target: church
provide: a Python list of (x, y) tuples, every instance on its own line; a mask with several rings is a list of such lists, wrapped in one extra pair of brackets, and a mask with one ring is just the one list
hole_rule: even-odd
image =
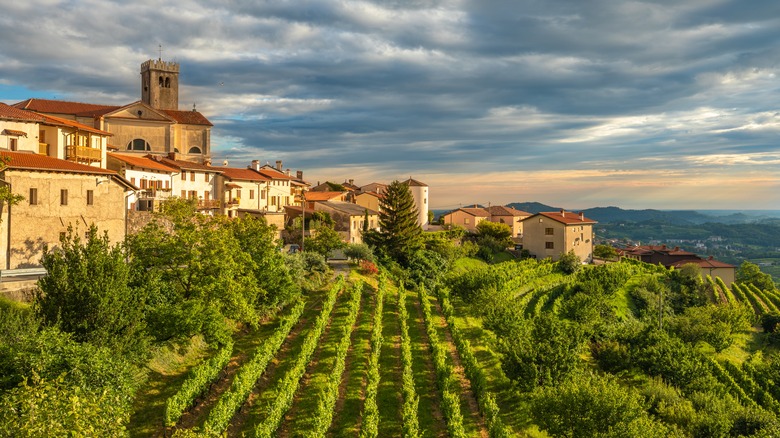
[(191, 161), (201, 164), (210, 164), (211, 158), (210, 138), (212, 123), (194, 108), (190, 110), (179, 110), (179, 64), (158, 59), (145, 61), (140, 68), (141, 100), (122, 106), (116, 106), (43, 99), (28, 99), (12, 106), (18, 108), (70, 120), (110, 133), (108, 148), (118, 152), (142, 155), (150, 154), (172, 156), (179, 160)]

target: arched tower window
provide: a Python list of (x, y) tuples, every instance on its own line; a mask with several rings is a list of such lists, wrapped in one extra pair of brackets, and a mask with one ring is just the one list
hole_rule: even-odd
[(168, 77), (165, 78), (165, 83), (164, 87), (166, 88), (170, 88), (170, 78)]
[(150, 146), (148, 142), (142, 139), (135, 139), (129, 142), (127, 146), (127, 150), (140, 151), (149, 151), (151, 150)]
[(159, 85), (161, 88), (164, 84), (164, 80), (160, 75), (159, 80)]
[(196, 146), (194, 146), (190, 148), (188, 152), (190, 154), (201, 154), (201, 148)]

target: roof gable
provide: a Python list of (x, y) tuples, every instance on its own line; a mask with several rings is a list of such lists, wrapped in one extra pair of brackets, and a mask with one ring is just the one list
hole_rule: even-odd
[(145, 156), (130, 155), (117, 153), (112, 153), (108, 152), (106, 156), (121, 161), (131, 166), (139, 168), (157, 170), (170, 173), (176, 172), (176, 169)]
[(538, 216), (543, 216), (563, 224), (566, 225), (590, 225), (595, 224), (598, 222), (588, 218), (587, 218), (582, 214), (580, 214), (563, 210), (556, 212), (541, 212), (523, 219), (523, 221), (527, 221)]
[(138, 120), (152, 121), (174, 123), (174, 120), (169, 117), (165, 114), (139, 101), (137, 101), (122, 107), (120, 107), (104, 115), (105, 118), (137, 119)]
[(181, 124), (213, 126), (213, 124), (204, 116), (200, 112), (193, 110), (189, 111), (169, 110), (161, 110), (171, 119)]
[(4, 103), (0, 102), (0, 119), (13, 120), (34, 123), (39, 123), (43, 121), (43, 117), (33, 112), (28, 111), (11, 106)]

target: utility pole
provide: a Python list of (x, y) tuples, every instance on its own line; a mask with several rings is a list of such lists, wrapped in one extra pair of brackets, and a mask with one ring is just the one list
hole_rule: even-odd
[(305, 229), (305, 212), (306, 204), (305, 195), (305, 191), (303, 191), (301, 195), (302, 197), (302, 227), (301, 246), (300, 250), (302, 253), (304, 249)]

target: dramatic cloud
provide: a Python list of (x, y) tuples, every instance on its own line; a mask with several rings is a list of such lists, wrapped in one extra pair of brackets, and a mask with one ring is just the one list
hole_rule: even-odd
[(121, 105), (139, 99), (139, 63), (158, 56), (181, 63), (180, 107), (196, 107), (215, 124), (211, 140), (216, 164), (225, 159), (237, 167), (257, 158), (302, 170), (311, 182), (352, 178), (361, 183), (413, 176), (431, 185), (432, 208), (448, 208), (462, 204), (532, 200), (574, 208), (607, 205), (640, 208), (777, 208), (780, 204), (779, 99), (780, 3), (773, 1), (740, 2), (719, 0), (663, 1), (408, 0), (384, 1), (325, 0), (253, 2), (225, 0), (116, 1), (94, 0), (29, 0), (5, 5), (0, 20), (0, 100), (14, 102), (31, 96)]

